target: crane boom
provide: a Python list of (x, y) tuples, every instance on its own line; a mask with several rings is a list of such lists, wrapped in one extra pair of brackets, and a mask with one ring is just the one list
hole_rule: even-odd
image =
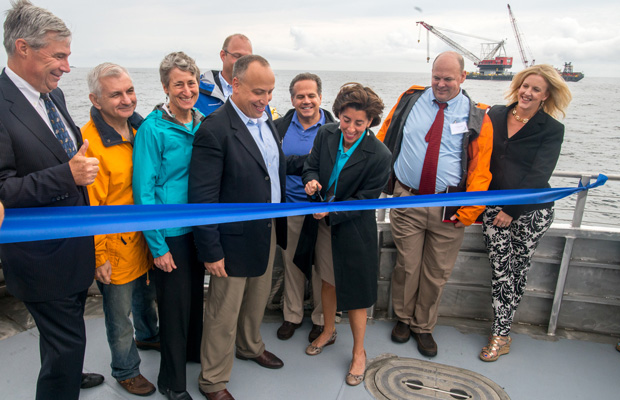
[(531, 63), (528, 61), (524, 46), (521, 33), (520, 32), (517, 25), (516, 20), (512, 12), (509, 4), (507, 4), (510, 19), (517, 43), (520, 55), (525, 68), (535, 64), (533, 59)]
[(497, 43), (497, 44), (489, 53), (484, 56), (485, 59), (490, 59), (496, 55), (503, 47), (505, 43), (505, 40), (500, 41), (502, 42)]
[[(444, 28), (438, 28), (428, 24), (423, 21), (419, 21), (415, 24), (419, 25), (427, 30), (427, 63), (430, 59), (429, 44), (428, 36), (432, 33), (453, 48), (464, 57), (472, 61), (479, 70), (479, 74), (483, 75), (494, 74), (504, 74), (505, 70), (512, 67), (512, 57), (506, 57), (504, 47), (505, 41), (489, 43), (482, 43), (481, 57), (478, 57), (468, 50), (441, 32), (439, 29), (448, 30)], [(473, 36), (467, 34), (451, 31), (458, 34), (468, 36)], [(498, 52), (504, 55), (496, 56)]]
[(462, 55), (472, 61), (476, 65), (482, 60), (476, 56), (472, 53), (448, 37), (437, 30), (437, 29), (423, 21), (418, 21), (415, 25), (422, 25), (426, 29), (438, 37), (453, 48)]

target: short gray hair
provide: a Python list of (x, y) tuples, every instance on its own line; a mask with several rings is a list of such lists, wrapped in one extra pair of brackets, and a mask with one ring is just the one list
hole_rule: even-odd
[(11, 1), (12, 7), (6, 13), (6, 18), (4, 24), (4, 46), (8, 56), (12, 56), (15, 51), (15, 41), (21, 38), (25, 40), (30, 47), (36, 50), (45, 47), (48, 43), (47, 33), (56, 33), (56, 40), (71, 38), (71, 32), (62, 20), (47, 10), (39, 7), (35, 6), (27, 0)]
[(164, 86), (168, 86), (170, 78), (169, 77), (171, 71), (175, 68), (192, 73), (196, 78), (198, 83), (200, 80), (200, 71), (194, 59), (190, 57), (182, 51), (171, 53), (165, 56), (160, 65), (159, 72), (161, 81)]
[(244, 76), (249, 66), (253, 62), (258, 62), (261, 66), (266, 67), (270, 67), (269, 62), (263, 57), (259, 55), (247, 55), (240, 58), (234, 63), (232, 77), (241, 80)]
[(322, 81), (318, 75), (307, 72), (305, 73), (301, 73), (294, 77), (289, 86), (289, 91), (292, 98), (294, 95), (294, 86), (297, 82), (307, 80), (316, 82), (317, 88), (317, 93), (320, 97), (322, 94)]
[(87, 79), (89, 91), (97, 96), (101, 96), (101, 79), (108, 77), (119, 77), (125, 74), (131, 78), (126, 68), (116, 64), (109, 62), (105, 62), (93, 68), (88, 74)]

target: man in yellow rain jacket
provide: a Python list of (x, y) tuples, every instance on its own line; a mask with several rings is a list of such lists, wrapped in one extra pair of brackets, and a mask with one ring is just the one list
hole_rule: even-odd
[[(133, 394), (144, 396), (155, 392), (155, 386), (140, 374), (140, 359), (137, 348), (157, 349), (159, 344), (154, 285), (149, 283), (148, 272), (152, 265), (152, 259), (142, 232), (129, 232), (95, 236), (96, 269), (95, 278), (103, 297), (103, 305), (107, 335), (112, 357), (112, 375), (124, 389)], [(98, 158), (100, 169), (94, 183), (88, 187), (91, 205), (134, 205), (132, 186), (132, 157), (135, 129), (142, 119), (135, 111), (137, 101), (132, 81), (126, 69), (111, 63), (104, 63), (94, 68), (88, 75), (89, 97), (93, 105), (90, 112), (91, 119), (82, 129), (82, 135), (89, 140), (88, 156)], [(133, 312), (133, 324), (128, 316)], [(133, 336), (134, 327), (136, 332), (136, 342)]]

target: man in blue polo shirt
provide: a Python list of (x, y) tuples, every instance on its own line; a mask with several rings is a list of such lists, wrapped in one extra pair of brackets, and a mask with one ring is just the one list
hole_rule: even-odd
[[(282, 149), (288, 159), (295, 159), (294, 163), (288, 162), (286, 182), (286, 202), (306, 202), (307, 198), (300, 176), (303, 164), (312, 147), (316, 135), (320, 127), (326, 123), (335, 122), (331, 112), (320, 108), (322, 97), (322, 81), (316, 74), (304, 73), (297, 75), (291, 82), (289, 88), (292, 104), (294, 108), (288, 111), (285, 116), (274, 121), (279, 134), (282, 139)], [(294, 265), (293, 260), (303, 222), (305, 216), (293, 216), (287, 218), (288, 225), (287, 234), (287, 249), (283, 253), (285, 275), (284, 280), (283, 306), (284, 322), (276, 333), (279, 339), (286, 340), (293, 336), (296, 329), (300, 327), (304, 313), (303, 303), (304, 299), (305, 275)], [(313, 289), (314, 309), (312, 315), (313, 324), (309, 337), (310, 343), (320, 335), (323, 329), (323, 317), (321, 303), (321, 279), (318, 273), (313, 271), (312, 285)]]

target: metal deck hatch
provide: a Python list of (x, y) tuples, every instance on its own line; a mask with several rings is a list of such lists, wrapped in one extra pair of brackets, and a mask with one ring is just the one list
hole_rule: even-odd
[(392, 354), (385, 354), (369, 361), (364, 382), (367, 390), (377, 399), (382, 400), (424, 399), (469, 400), (511, 400), (501, 387), (489, 379), (477, 373), (461, 368), (410, 358), (402, 358)]

